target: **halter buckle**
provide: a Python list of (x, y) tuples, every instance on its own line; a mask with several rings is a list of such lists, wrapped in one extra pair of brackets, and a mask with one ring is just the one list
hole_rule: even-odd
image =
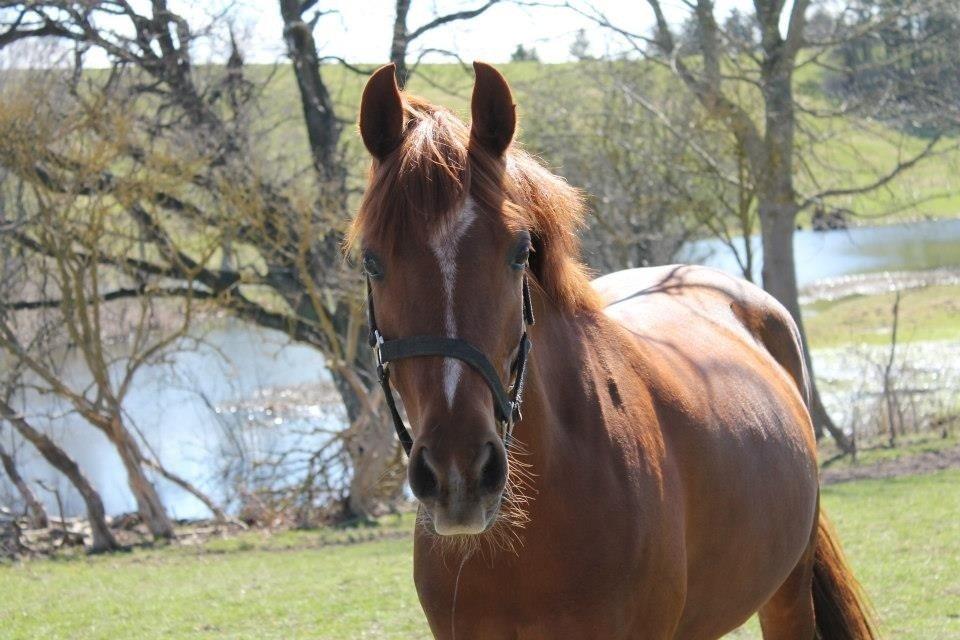
[(389, 363), (384, 363), (382, 356), (381, 348), (385, 341), (377, 328), (373, 332), (374, 341), (373, 348), (377, 362), (377, 366), (379, 370), (383, 371)]

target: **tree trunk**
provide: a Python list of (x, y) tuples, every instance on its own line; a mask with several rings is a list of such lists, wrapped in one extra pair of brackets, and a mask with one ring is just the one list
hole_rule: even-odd
[(159, 539), (171, 539), (175, 537), (173, 525), (154, 486), (144, 472), (145, 461), (139, 446), (119, 418), (114, 417), (108, 436), (115, 446), (127, 473), (129, 487), (138, 505), (138, 512), (152, 535)]
[(763, 287), (787, 308), (797, 324), (802, 338), (804, 356), (809, 376), (811, 397), (809, 407), (817, 439), (822, 438), (824, 431), (829, 432), (841, 449), (847, 453), (852, 452), (852, 443), (839, 427), (835, 425), (823, 405), (816, 382), (812, 360), (800, 309), (794, 257), (793, 236), (796, 216), (798, 209), (795, 203), (790, 199), (761, 196), (758, 203), (761, 222), (761, 232), (763, 256), (762, 277)]
[(336, 117), (331, 96), (320, 75), (320, 63), (311, 27), (303, 21), (302, 0), (279, 0), (281, 15), (284, 22), (284, 37), (297, 81), (301, 100), (301, 105), (315, 170), (325, 183), (341, 183), (343, 179), (343, 165), (338, 160), (339, 139), (342, 127)]
[(48, 463), (66, 476), (80, 494), (85, 504), (92, 537), (90, 551), (96, 553), (122, 549), (107, 526), (105, 510), (100, 496), (74, 461), (47, 436), (34, 428), (7, 404), (0, 400), (0, 414), (11, 423), (16, 430), (37, 449)]
[(390, 59), (396, 68), (396, 77), (399, 88), (404, 89), (409, 73), (406, 63), (406, 58), (409, 41), (409, 34), (407, 28), (407, 16), (412, 0), (397, 0), (393, 34), (391, 42)]
[(761, 198), (759, 205), (759, 213), (761, 221), (761, 235), (763, 256), (762, 271), (762, 282), (764, 289), (776, 298), (788, 309), (800, 325), (800, 317), (793, 242), (794, 222), (797, 211), (796, 205), (792, 202), (776, 202), (772, 198)]
[(360, 427), (347, 434), (347, 445), (354, 467), (354, 471), (350, 481), (348, 507), (351, 514), (368, 519), (376, 514), (378, 508), (393, 506), (402, 493), (405, 479), (405, 467), (399, 454), (399, 450), (392, 424), (387, 424), (389, 418), (385, 409), (382, 416), (374, 416), (370, 421), (361, 421)]
[(392, 505), (402, 494), (405, 467), (398, 457), (399, 446), (387, 411), (383, 409), (378, 416), (365, 416), (362, 402), (353, 386), (340, 374), (334, 372), (333, 378), (345, 407), (350, 428), (344, 435), (348, 455), (353, 466), (345, 515), (349, 519), (368, 520), (375, 516), (379, 505)]
[[(311, 31), (305, 24), (301, 0), (279, 0), (285, 39), (297, 79), (305, 126), (317, 175), (320, 197), (317, 204), (318, 210), (349, 211), (346, 175), (339, 153), (342, 128), (335, 116), (334, 104), (321, 76), (316, 44)], [(368, 519), (374, 515), (378, 501), (393, 501), (402, 489), (384, 489), (383, 479), (396, 475), (395, 470), (404, 468), (396, 463), (397, 444), (391, 427), (383, 422), (362, 420), (364, 400), (356, 395), (360, 392), (334, 369), (334, 382), (343, 401), (349, 422), (355, 429), (345, 435), (347, 451), (353, 466), (346, 514), (348, 518)], [(317, 241), (309, 269), (310, 276), (324, 281), (325, 273), (329, 281), (313, 282), (319, 291), (339, 291), (344, 284), (335, 277), (341, 263), (342, 233), (332, 228)], [(407, 43), (406, 16), (411, 0), (398, 0), (394, 36), (391, 46), (391, 60), (398, 64), (398, 75), (403, 82), (406, 73), (404, 61)], [(316, 321), (317, 310), (313, 308), (314, 301), (304, 294), (308, 287), (302, 286), (284, 294), (301, 317)], [(341, 300), (333, 317), (337, 333), (335, 340), (348, 334), (351, 302)], [(366, 372), (368, 381), (376, 381), (368, 353), (355, 360), (356, 371)], [(330, 358), (331, 350), (317, 344), (326, 356)]]
[(8, 476), (20, 494), (26, 505), (30, 516), (29, 520), (31, 528), (38, 529), (46, 528), (49, 524), (46, 512), (43, 507), (19, 472), (12, 456), (0, 444), (0, 460)]
[(812, 359), (799, 304), (793, 237), (799, 207), (796, 201), (793, 177), (795, 146), (795, 105), (792, 82), (795, 60), (791, 55), (784, 58), (787, 45), (781, 39), (776, 19), (770, 13), (763, 22), (765, 59), (761, 70), (765, 128), (763, 140), (764, 154), (750, 158), (750, 163), (757, 187), (757, 202), (760, 221), (763, 252), (762, 280), (764, 288), (786, 307), (794, 319), (800, 332), (810, 387), (810, 401), (809, 408), (817, 440), (827, 430), (844, 453), (852, 453), (852, 444), (840, 428), (835, 425), (823, 405), (816, 382)]

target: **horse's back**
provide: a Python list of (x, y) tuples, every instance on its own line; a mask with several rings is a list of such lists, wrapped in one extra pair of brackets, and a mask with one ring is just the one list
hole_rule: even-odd
[(628, 269), (609, 274), (592, 281), (605, 304), (608, 314), (633, 332), (642, 334), (658, 326), (672, 327), (682, 332), (690, 329), (689, 320), (701, 320), (700, 325), (726, 329), (749, 337), (754, 343), (752, 347), (760, 346), (790, 375), (805, 403), (809, 401), (809, 385), (799, 332), (789, 313), (776, 299), (754, 284), (713, 269), (694, 265), (669, 265), (657, 267)]
[[(807, 380), (798, 332), (788, 312), (767, 293), (747, 282), (705, 267), (670, 266), (621, 271), (599, 279), (593, 283), (607, 305), (605, 313), (629, 331), (640, 373), (655, 402), (658, 425), (666, 444), (665, 473), (674, 474), (677, 494), (666, 498), (683, 505), (688, 575), (687, 602), (677, 637), (714, 637), (758, 609), (788, 575), (808, 546), (815, 519), (817, 492), (815, 446), (807, 405)], [(728, 584), (753, 584), (755, 592), (742, 594), (742, 609), (732, 615)]]

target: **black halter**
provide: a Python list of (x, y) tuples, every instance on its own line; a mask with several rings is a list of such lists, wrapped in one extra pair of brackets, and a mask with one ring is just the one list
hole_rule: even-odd
[(492, 392), (496, 419), (501, 429), (505, 447), (509, 448), (514, 425), (521, 419), (521, 407), (527, 357), (532, 346), (527, 330), (534, 322), (533, 308), (526, 273), (523, 274), (522, 291), (524, 328), (518, 344), (516, 357), (511, 365), (510, 372), (513, 382), (509, 389), (505, 389), (494, 367), (482, 352), (465, 340), (459, 338), (430, 336), (416, 336), (385, 341), (377, 326), (369, 276), (367, 280), (367, 310), (369, 330), (369, 344), (376, 354), (378, 378), (391, 414), (397, 435), (407, 455), (411, 452), (413, 440), (398, 411), (390, 383), (389, 362), (411, 357), (436, 356), (455, 358), (469, 364), (481, 375)]

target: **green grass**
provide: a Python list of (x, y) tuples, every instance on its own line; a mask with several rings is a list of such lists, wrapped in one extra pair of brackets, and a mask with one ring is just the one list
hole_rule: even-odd
[[(13, 639), (46, 637), (73, 638), (424, 638), (426, 626), (411, 584), (412, 560), (409, 537), (345, 545), (337, 544), (372, 532), (357, 529), (313, 532), (289, 532), (273, 536), (251, 533), (194, 547), (185, 546), (136, 550), (128, 554), (35, 561), (12, 567), (0, 567), (0, 637)], [(412, 517), (405, 517), (377, 534), (412, 529)]]
[[(960, 469), (927, 475), (881, 480), (865, 480), (824, 487), (822, 501), (843, 542), (849, 560), (878, 613), (882, 637), (899, 640), (960, 638), (960, 516)], [(733, 635), (736, 639), (760, 638), (758, 626), (755, 619)]]
[[(817, 302), (807, 307), (804, 322), (808, 337), (813, 348), (835, 347), (852, 343), (889, 344), (892, 322), (892, 309), (896, 293), (886, 293), (881, 295), (852, 296), (829, 302)], [(902, 291), (899, 316), (898, 340), (904, 342), (924, 340), (960, 340), (960, 286), (942, 285)]]
[[(195, 547), (176, 546), (101, 557), (37, 560), (0, 568), (0, 637), (14, 639), (37, 638), (425, 638), (429, 636), (412, 586), (410, 537), (347, 545), (328, 546), (364, 529), (315, 532), (294, 532), (268, 537), (255, 533)], [(884, 637), (904, 640), (960, 637), (960, 473), (960, 469), (923, 476), (853, 482), (824, 488), (824, 503), (843, 540), (850, 559), (880, 615)], [(387, 533), (411, 528), (410, 516), (386, 525)], [(758, 638), (754, 621), (733, 635), (738, 638)]]
[(835, 485), (824, 489), (826, 507), (843, 539), (850, 559), (880, 615), (884, 636), (891, 638), (960, 638), (960, 516), (960, 471), (953, 470), (928, 476), (907, 477), (890, 480), (874, 480)]

